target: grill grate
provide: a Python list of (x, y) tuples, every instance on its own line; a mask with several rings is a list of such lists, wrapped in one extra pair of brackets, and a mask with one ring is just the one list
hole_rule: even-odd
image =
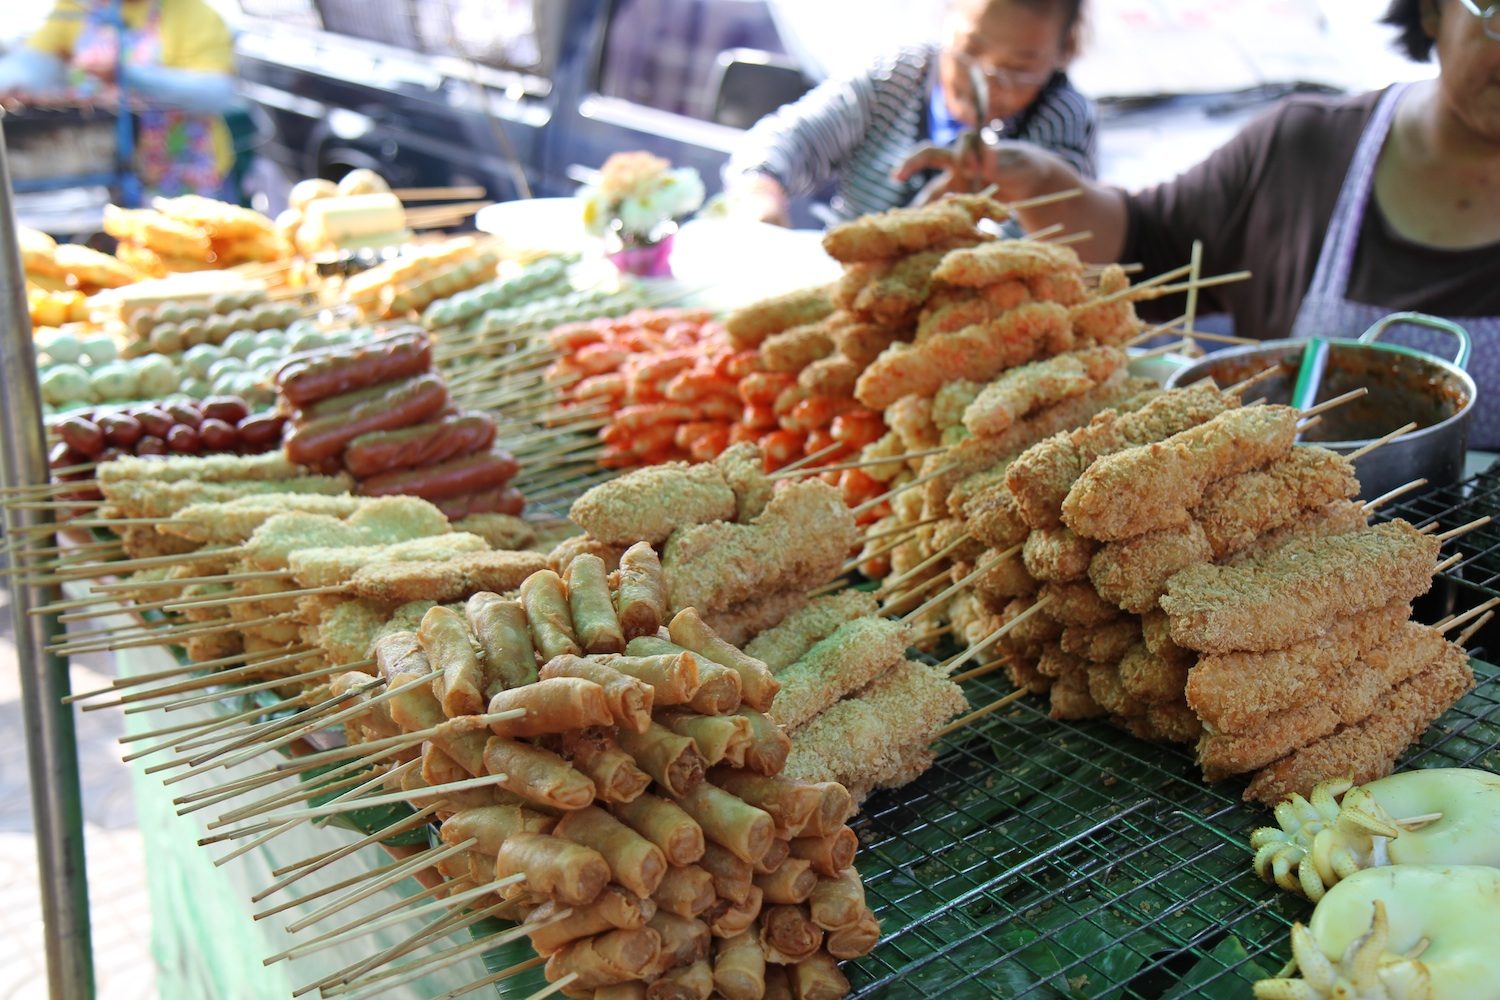
[[(914, 785), (872, 797), (856, 826), (862, 841), (857, 863), (885, 933), (874, 954), (846, 967), (857, 997), (937, 996), (1121, 998), (1242, 997), (1256, 979), (1276, 973), (1289, 955), (1287, 927), (1310, 913), (1306, 903), (1261, 882), (1250, 869), (1247, 841), (1252, 830), (1270, 821), (1267, 811), (1238, 801), (1244, 783), (1203, 784), (1188, 748), (1145, 744), (1104, 723), (1060, 723), (1047, 718), (1042, 699), (1031, 698), (943, 743), (938, 763)], [(1476, 661), (1477, 688), (1434, 725), (1404, 760), (1403, 766), (1500, 766), (1500, 670)], [(1002, 685), (971, 681), (970, 700), (982, 705), (1005, 693)]]
[(1386, 519), (1400, 517), (1419, 527), (1435, 521), (1445, 529), (1455, 528), (1487, 515), (1498, 519), (1449, 543), (1445, 551), (1462, 553), (1464, 558), (1452, 567), (1440, 575), (1487, 598), (1500, 596), (1500, 462), (1489, 468), (1455, 485), (1424, 491), (1392, 502), (1379, 510), (1378, 517)]

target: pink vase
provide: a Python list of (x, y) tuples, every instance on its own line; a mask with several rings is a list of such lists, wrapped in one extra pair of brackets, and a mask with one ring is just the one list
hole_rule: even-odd
[(606, 255), (616, 268), (623, 273), (640, 277), (657, 278), (671, 277), (670, 257), (675, 236), (675, 227), (657, 240), (633, 244), (611, 241), (613, 245)]

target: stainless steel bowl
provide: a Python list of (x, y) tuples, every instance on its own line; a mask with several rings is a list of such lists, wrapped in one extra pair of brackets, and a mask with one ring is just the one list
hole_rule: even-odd
[[(1363, 385), (1370, 395), (1330, 411), (1301, 439), (1347, 455), (1413, 420), (1419, 428), (1354, 461), (1364, 499), (1371, 499), (1420, 477), (1433, 486), (1449, 485), (1462, 479), (1472, 410), (1478, 389), (1465, 368), (1471, 349), (1467, 332), (1451, 322), (1415, 313), (1401, 313), (1386, 317), (1356, 340), (1329, 340), (1330, 350), (1319, 400), (1328, 399)], [(1250, 394), (1274, 403), (1289, 403), (1307, 343), (1301, 340), (1278, 340), (1216, 352), (1168, 376), (1167, 386), (1185, 386), (1208, 376), (1224, 387), (1277, 365), (1277, 374), (1256, 385)], [(1410, 348), (1378, 342), (1384, 331), (1403, 322), (1453, 333), (1458, 345), (1453, 362)]]

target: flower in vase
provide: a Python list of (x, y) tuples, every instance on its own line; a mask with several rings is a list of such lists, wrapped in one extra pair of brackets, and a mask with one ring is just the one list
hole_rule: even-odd
[(704, 198), (703, 183), (696, 171), (690, 168), (672, 169), (668, 161), (644, 152), (612, 154), (601, 169), (595, 182), (580, 191), (585, 229), (595, 235), (613, 234), (625, 245), (646, 245), (657, 241), (661, 234), (676, 228), (667, 225), (700, 208)]

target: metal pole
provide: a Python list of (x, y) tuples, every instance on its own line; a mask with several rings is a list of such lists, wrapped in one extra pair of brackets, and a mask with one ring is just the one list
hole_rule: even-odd
[[(90, 1000), (94, 991), (80, 787), (73, 713), (61, 700), (70, 692), (67, 662), (42, 652), (57, 624), (51, 619), (30, 614), (31, 608), (53, 601), (57, 588), (30, 587), (12, 575), (10, 582), (36, 841), (50, 996), (55, 1000)], [(0, 486), (46, 483), (48, 476), (46, 441), (5, 145), (0, 133), (0, 311), (0, 442)], [(11, 511), (11, 526), (37, 523), (47, 518), (44, 512)]]

